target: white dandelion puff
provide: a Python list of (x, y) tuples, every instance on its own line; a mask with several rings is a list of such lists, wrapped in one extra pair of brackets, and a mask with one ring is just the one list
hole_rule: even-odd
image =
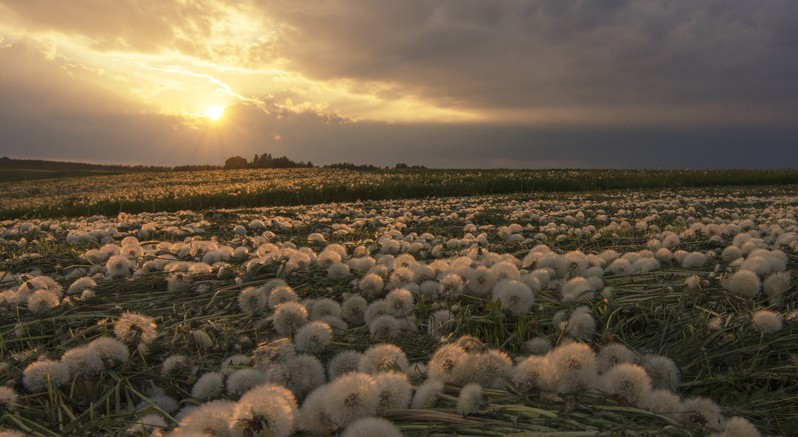
[(332, 380), (344, 374), (355, 371), (358, 371), (362, 353), (354, 350), (343, 350), (334, 356), (328, 363), (328, 378)]
[(393, 371), (388, 372), (384, 372), (374, 375), (375, 382), (378, 400), (377, 410), (377, 414), (380, 415), (387, 411), (397, 409), (404, 409), (408, 407), (412, 399), (413, 393), (413, 389), (406, 374)]
[(552, 391), (554, 388), (554, 370), (546, 356), (532, 355), (518, 363), (512, 371), (512, 381), (514, 386), (522, 393), (528, 393), (534, 390), (545, 391)]
[(667, 356), (654, 354), (647, 354), (643, 356), (642, 364), (651, 377), (652, 383), (655, 388), (668, 388), (674, 390), (680, 386), (680, 372), (678, 367), (674, 361)]
[(756, 273), (748, 270), (740, 270), (721, 283), (725, 288), (733, 293), (746, 297), (754, 297), (759, 293), (761, 286), (761, 282)]
[(91, 341), (88, 346), (98, 352), (104, 363), (109, 367), (119, 364), (126, 363), (130, 358), (130, 352), (125, 344), (115, 338), (107, 337), (100, 337)]
[(527, 313), (530, 309), (534, 301), (535, 296), (531, 289), (525, 284), (519, 281), (510, 279), (506, 279), (498, 282), (494, 287), (493, 292), (493, 300), (501, 303), (502, 310), (513, 315), (519, 315)]
[(480, 410), (484, 404), (482, 397), (482, 386), (476, 383), (469, 383), (464, 386), (459, 393), (455, 409), (458, 414), (465, 416), (472, 414)]
[(230, 427), (239, 436), (259, 436), (288, 437), (296, 430), (296, 423), (298, 412), (296, 400), (293, 394), (282, 386), (271, 384), (264, 384), (249, 391), (243, 395), (234, 408), (230, 420)]
[(305, 325), (298, 329), (294, 338), (295, 346), (298, 352), (313, 354), (318, 354), (327, 349), (331, 342), (333, 337), (332, 329), (327, 323), (319, 321), (314, 321)]
[(360, 418), (372, 416), (376, 413), (379, 400), (374, 378), (368, 374), (356, 372), (343, 375), (329, 383), (325, 391), (327, 395), (327, 401), (323, 410), (337, 427), (343, 427)]
[(784, 321), (782, 314), (769, 310), (757, 310), (752, 317), (753, 326), (762, 333), (769, 334), (782, 330)]
[(200, 377), (194, 384), (192, 387), (191, 394), (192, 397), (201, 401), (207, 401), (215, 398), (221, 395), (224, 389), (224, 375), (220, 372), (207, 372)]
[(285, 302), (277, 306), (273, 318), (273, 325), (276, 332), (281, 335), (290, 335), (298, 331), (298, 329), (307, 323), (308, 312), (305, 306), (297, 302)]
[(35, 393), (47, 390), (48, 386), (53, 387), (57, 387), (62, 386), (70, 382), (70, 370), (67, 364), (57, 361), (46, 359), (30, 363), (23, 372), (23, 384), (29, 392)]
[(395, 370), (407, 373), (409, 363), (406, 355), (402, 349), (392, 344), (377, 344), (364, 351), (360, 359), (358, 366), (359, 371), (363, 373), (373, 374)]
[(626, 346), (620, 343), (609, 343), (602, 348), (598, 353), (596, 357), (597, 372), (604, 373), (616, 365), (623, 363), (634, 363), (636, 359), (635, 353)]
[(402, 432), (396, 426), (386, 419), (377, 417), (366, 417), (353, 422), (342, 432), (341, 437), (371, 437), (375, 436), (386, 437), (402, 437)]
[(618, 398), (631, 405), (641, 407), (647, 404), (650, 395), (652, 390), (650, 377), (643, 368), (635, 364), (629, 363), (621, 363), (614, 366), (602, 375), (601, 380), (601, 386), (605, 392)]
[(440, 397), (443, 393), (443, 388), (444, 386), (443, 381), (437, 380), (428, 380), (419, 386), (411, 402), (411, 409), (425, 409), (434, 408)]

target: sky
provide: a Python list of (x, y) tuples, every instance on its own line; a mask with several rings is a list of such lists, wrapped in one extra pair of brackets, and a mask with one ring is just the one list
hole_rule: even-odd
[(797, 168), (798, 159), (798, 3), (794, 0), (448, 0), (367, 1), (363, 0), (0, 0), (0, 156), (89, 162), (156, 165), (221, 164), (230, 156), (252, 157), (265, 152), (321, 165), (337, 162), (390, 166), (400, 162), (447, 168)]

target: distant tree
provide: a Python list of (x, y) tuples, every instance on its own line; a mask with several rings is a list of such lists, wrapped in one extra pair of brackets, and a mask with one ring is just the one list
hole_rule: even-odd
[(310, 162), (296, 162), (285, 156), (278, 157), (274, 157), (269, 153), (264, 153), (260, 155), (256, 154), (252, 162), (248, 164), (249, 167), (254, 168), (311, 168), (315, 166)]
[(339, 163), (334, 163), (323, 166), (326, 168), (340, 169), (355, 170), (379, 170), (379, 167), (369, 164), (365, 164), (357, 165), (350, 162), (343, 162)]
[(410, 167), (405, 163), (402, 162), (395, 165), (396, 170), (397, 169), (406, 169)]
[(247, 160), (240, 156), (234, 156), (229, 158), (225, 161), (224, 168), (227, 169), (238, 169), (247, 168), (248, 164)]

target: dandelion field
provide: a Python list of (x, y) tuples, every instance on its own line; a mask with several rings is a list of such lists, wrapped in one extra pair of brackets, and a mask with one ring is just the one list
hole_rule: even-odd
[(619, 435), (793, 435), (798, 433), (798, 297), (794, 275), (798, 259), (798, 187), (793, 185), (450, 197), (231, 209), (212, 208), (49, 218), (15, 218), (0, 222), (0, 378), (0, 435), (252, 436), (257, 435), (539, 435), (562, 436)]

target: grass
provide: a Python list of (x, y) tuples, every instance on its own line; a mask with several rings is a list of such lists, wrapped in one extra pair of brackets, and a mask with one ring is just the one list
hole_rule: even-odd
[[(72, 300), (39, 317), (21, 307), (0, 309), (0, 355), (5, 363), (0, 369), (0, 378), (23, 393), (18, 411), (1, 411), (0, 425), (36, 435), (121, 435), (145, 410), (158, 411), (173, 425), (173, 417), (155, 405), (146, 389), (155, 383), (176, 398), (191, 404), (190, 387), (203, 372), (217, 370), (222, 360), (235, 353), (248, 353), (253, 346), (274, 336), (268, 319), (271, 309), (251, 317), (240, 313), (236, 299), (240, 289), (283, 276), (302, 298), (337, 298), (352, 289), (347, 280), (329, 280), (324, 269), (315, 267), (286, 275), (283, 265), (264, 266), (247, 274), (233, 262), (236, 277), (197, 276), (188, 292), (169, 292), (162, 272), (148, 273), (135, 280), (100, 281), (96, 298), (85, 301)], [(639, 353), (662, 353), (675, 361), (682, 370), (681, 396), (707, 396), (719, 402), (727, 416), (741, 415), (752, 420), (763, 433), (786, 435), (798, 434), (798, 323), (791, 321), (777, 334), (761, 334), (750, 325), (752, 310), (769, 305), (762, 299), (743, 299), (726, 291), (711, 275), (714, 264), (694, 269), (668, 263), (659, 270), (642, 274), (604, 275), (605, 283), (615, 290), (613, 297), (588, 302), (599, 325), (591, 344), (597, 348), (611, 341), (623, 342)], [(454, 408), (459, 387), (447, 385), (437, 408), (392, 411), (385, 415), (409, 435), (453, 435), (492, 436), (520, 433), (527, 435), (582, 436), (632, 432), (638, 435), (696, 435), (669, 418), (627, 406), (598, 392), (549, 400), (517, 392), (510, 385), (485, 391), (487, 408), (475, 416), (461, 417)], [(134, 353), (127, 364), (107, 370), (91, 381), (77, 380), (67, 387), (52, 387), (44, 393), (26, 393), (20, 382), (23, 369), (39, 356), (60, 357), (63, 352), (102, 336), (112, 336), (114, 323), (124, 311), (140, 312), (156, 319), (158, 336), (147, 353)], [(460, 306), (449, 336), (474, 335), (490, 346), (521, 356), (525, 342), (541, 334), (559, 342), (562, 338), (552, 326), (555, 312), (575, 306), (562, 304), (556, 290), (539, 291), (531, 313), (516, 317), (504, 313), (491, 300), (462, 296), (452, 302)], [(205, 240), (233, 241), (232, 227), (253, 217), (279, 215), (301, 221), (303, 226), (276, 230), (277, 239), (306, 244), (308, 234), (376, 209), (382, 212), (424, 209), (428, 217), (440, 212), (433, 203), (369, 202), (348, 206), (326, 216), (303, 207), (197, 213), (184, 212), (183, 224), (208, 219), (206, 231), (195, 236)], [(26, 247), (8, 245), (0, 271), (22, 272), (39, 267), (46, 275), (69, 271), (85, 264), (80, 255), (88, 248), (63, 244), (63, 228), (54, 240), (43, 233)], [(633, 229), (593, 240), (569, 236), (549, 244), (554, 248), (595, 253), (610, 247), (621, 252), (644, 249), (650, 234)], [(509, 216), (528, 195), (471, 199), (474, 204), (494, 202), (469, 220), (478, 225), (513, 223)], [(428, 360), (439, 341), (422, 330), (389, 340), (402, 348), (411, 362)], [(363, 350), (380, 341), (371, 337), (366, 326), (353, 326), (319, 357), (324, 362), (343, 349)], [(442, 238), (462, 236), (463, 217), (410, 222), (405, 232), (430, 232)], [(625, 192), (561, 196), (557, 202), (584, 204), (603, 201), (601, 208), (611, 215), (628, 204), (610, 208)], [(166, 378), (158, 371), (163, 358), (178, 353), (188, 355), (196, 369)], [(738, 197), (750, 199), (739, 207), (752, 212), (773, 204), (769, 189), (742, 189)], [(498, 237), (495, 228), (489, 230), (489, 249), (522, 257), (534, 246), (532, 242), (509, 244)], [(353, 246), (371, 244), (380, 236), (378, 229), (364, 225), (351, 235), (334, 241)], [(717, 204), (711, 202), (714, 190), (695, 191), (693, 195), (721, 215), (733, 189), (720, 189)], [(704, 251), (725, 247), (702, 236), (681, 242), (679, 248)], [(189, 331), (203, 328), (215, 342), (213, 348), (203, 350), (189, 340)], [(417, 321), (422, 324), (435, 308), (435, 303), (417, 298)], [(682, 287), (684, 279), (696, 273), (710, 283), (696, 292)], [(794, 284), (782, 307), (786, 313), (798, 308)], [(534, 203), (544, 210), (558, 195), (534, 197)], [(549, 220), (559, 220), (570, 211), (549, 209)], [(710, 319), (722, 315), (723, 323), (714, 331), (707, 328)], [(798, 256), (789, 253), (788, 270), (798, 269)], [(788, 195), (793, 188), (783, 187), (774, 191)], [(662, 227), (672, 224), (663, 212)], [(632, 202), (645, 209), (651, 206), (642, 201)], [(25, 258), (23, 254), (39, 253), (41, 257)], [(721, 273), (730, 266), (720, 262)], [(453, 248), (444, 255), (457, 255)], [(463, 210), (472, 206), (463, 200)]]
[(798, 170), (434, 170), (393, 170), (359, 171), (319, 169), (276, 170), (275, 169), (136, 174), (91, 177), (75, 183), (67, 184), (60, 180), (0, 183), (0, 193), (6, 200), (0, 207), (0, 218), (115, 215), (121, 212), (129, 213), (293, 205), (307, 205), (333, 202), (524, 193), (598, 192), (606, 190), (630, 190), (697, 187), (776, 186), (798, 184)]

